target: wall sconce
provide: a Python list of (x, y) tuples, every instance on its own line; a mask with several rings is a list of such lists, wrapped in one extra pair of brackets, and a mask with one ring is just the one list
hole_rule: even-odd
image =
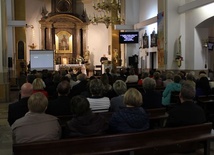
[(207, 40), (202, 40), (202, 47), (207, 48), (208, 46), (208, 40), (206, 39)]
[(28, 28), (32, 28), (33, 30), (34, 27), (35, 26), (26, 24), (25, 27)]

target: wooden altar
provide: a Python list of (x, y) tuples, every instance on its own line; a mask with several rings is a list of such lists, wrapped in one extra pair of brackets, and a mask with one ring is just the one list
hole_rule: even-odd
[(55, 50), (55, 63), (58, 64), (64, 64), (62, 63), (66, 58), (68, 64), (75, 64), (77, 55), (79, 55), (83, 56), (86, 51), (86, 31), (88, 23), (86, 21), (84, 14), (84, 8), (82, 8), (83, 10), (83, 14), (81, 15), (76, 14), (76, 1), (74, 0), (52, 0), (51, 3), (52, 3), (51, 7), (51, 11), (46, 17), (46, 13), (42, 14), (43, 16), (39, 22), (41, 25), (41, 43), (42, 49), (46, 49)]
[(76, 64), (58, 64), (60, 65), (55, 65), (55, 69), (56, 71), (65, 70), (74, 69), (72, 70), (77, 70), (81, 69), (82, 65)]

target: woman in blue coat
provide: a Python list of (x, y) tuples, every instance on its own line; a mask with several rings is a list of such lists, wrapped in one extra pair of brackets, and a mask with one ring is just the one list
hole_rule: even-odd
[(174, 78), (174, 82), (167, 85), (162, 95), (162, 103), (164, 106), (168, 106), (171, 102), (171, 92), (178, 91), (178, 93), (181, 89), (181, 85), (180, 83), (181, 77), (179, 75), (175, 75)]
[(136, 89), (135, 88), (131, 88), (125, 93), (124, 98), (124, 103), (126, 106), (113, 114), (109, 124), (110, 130), (114, 133), (121, 133), (134, 132), (143, 131), (149, 129), (149, 119), (147, 114), (143, 108), (141, 107), (142, 101), (142, 96), (140, 92)]

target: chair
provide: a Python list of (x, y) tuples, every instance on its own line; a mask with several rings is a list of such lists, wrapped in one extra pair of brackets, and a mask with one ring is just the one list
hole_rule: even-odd
[(102, 74), (102, 66), (100, 65), (95, 65), (93, 72), (94, 76), (101, 76)]

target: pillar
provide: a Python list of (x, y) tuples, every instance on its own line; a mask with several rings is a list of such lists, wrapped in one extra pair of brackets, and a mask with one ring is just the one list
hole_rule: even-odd
[[(121, 66), (121, 51), (119, 41), (119, 30), (115, 30), (114, 27), (114, 25), (120, 24), (120, 22), (115, 20), (117, 19), (119, 15), (118, 14), (118, 10), (114, 9), (116, 10), (112, 9), (111, 12), (111, 16), (112, 20), (111, 18), (112, 21), (117, 21), (113, 23), (115, 24), (111, 24), (111, 40), (112, 44), (111, 42), (112, 46), (111, 45), (112, 49), (111, 47), (112, 55), (112, 68), (114, 68), (115, 70), (116, 66)], [(114, 4), (115, 3), (117, 2), (114, 0)]]
[(6, 21), (7, 20), (6, 13), (6, 0), (1, 0), (0, 3), (0, 8), (1, 6), (0, 13), (0, 61), (1, 59), (0, 64), (0, 102), (8, 102), (9, 100), (9, 88), (8, 71), (7, 61), (8, 62), (7, 54), (6, 33), (6, 26), (7, 28)]

